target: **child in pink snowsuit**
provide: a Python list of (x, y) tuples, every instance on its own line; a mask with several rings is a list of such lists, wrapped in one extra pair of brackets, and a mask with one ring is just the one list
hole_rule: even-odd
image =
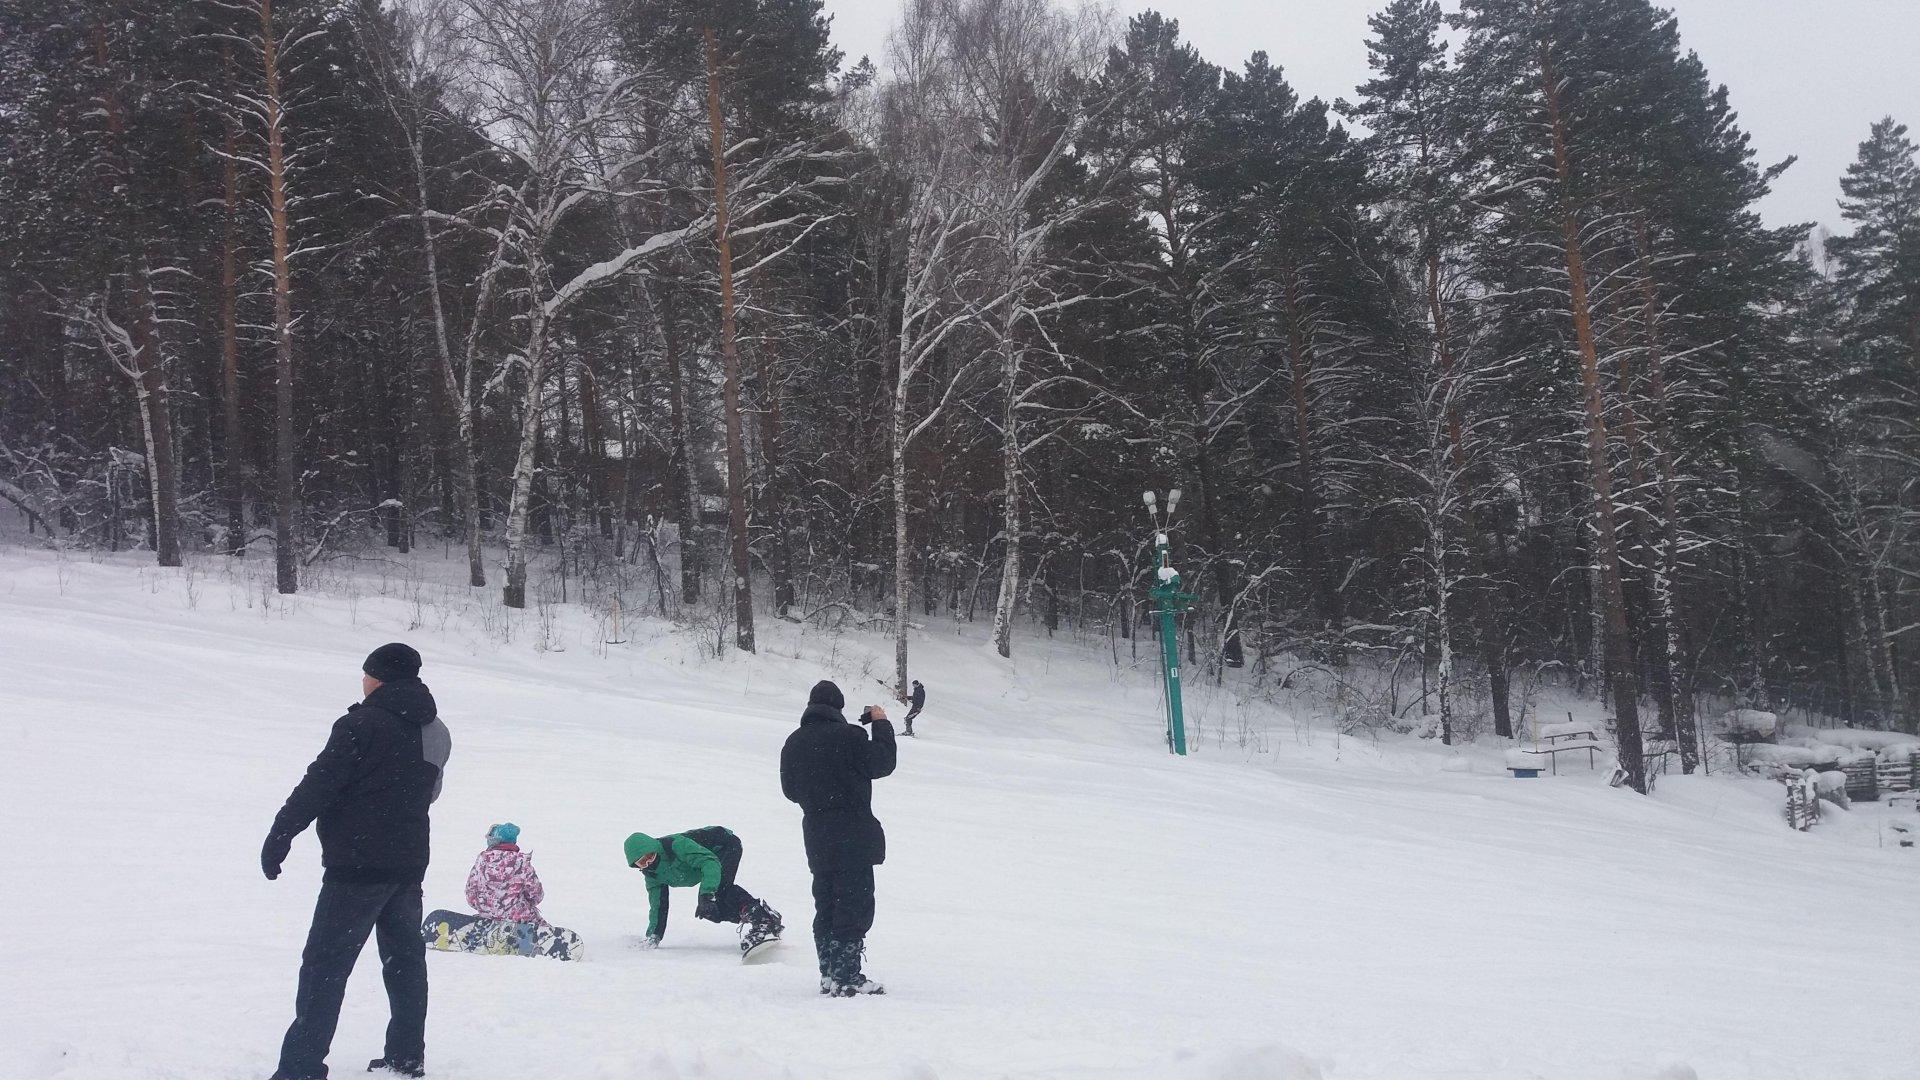
[(466, 896), (478, 916), (484, 918), (547, 925), (537, 906), (543, 898), (543, 889), (528, 853), (522, 852), (516, 844), (519, 833), (517, 825), (505, 823), (492, 826), (487, 835), (487, 848), (476, 859), (466, 884)]

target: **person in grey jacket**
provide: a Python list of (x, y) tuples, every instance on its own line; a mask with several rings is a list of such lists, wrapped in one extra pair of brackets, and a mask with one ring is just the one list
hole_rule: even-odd
[(429, 807), (439, 794), (452, 740), (428, 688), (418, 677), (421, 656), (405, 644), (391, 643), (374, 650), (363, 663), (363, 699), (334, 723), (329, 739), (276, 816), (260, 855), (265, 877), (276, 880), (296, 836), (316, 821), (322, 851), (323, 883), (302, 957), (294, 1020), (286, 1034), (274, 1080), (322, 1080), (347, 980), (369, 933), (375, 934), (391, 1011), (384, 1054), (368, 1066), (407, 1076), (424, 1076), (424, 1036), (428, 983), (422, 934), (422, 882), (430, 857)]

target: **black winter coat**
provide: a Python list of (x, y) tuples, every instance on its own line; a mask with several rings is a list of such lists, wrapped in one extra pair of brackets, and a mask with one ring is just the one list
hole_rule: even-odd
[(419, 881), (429, 861), (429, 806), (438, 796), (452, 741), (428, 687), (416, 678), (385, 683), (334, 723), (329, 740), (275, 818), (267, 844), (284, 852), (294, 837), (317, 819), (327, 880), (349, 882)]
[(871, 811), (871, 781), (893, 773), (898, 755), (891, 722), (883, 719), (872, 721), (872, 738), (855, 723), (848, 722), (840, 710), (824, 703), (808, 704), (799, 728), (787, 738), (781, 757), (781, 779), (784, 795), (803, 809), (803, 833), (809, 868), (815, 872), (834, 872), (881, 864), (885, 857), (884, 829)]

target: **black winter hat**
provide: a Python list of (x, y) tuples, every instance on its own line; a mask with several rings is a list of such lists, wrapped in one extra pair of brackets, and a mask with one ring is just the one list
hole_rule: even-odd
[(843, 709), (845, 705), (844, 695), (838, 686), (832, 681), (823, 680), (815, 684), (809, 695), (808, 704), (823, 704), (836, 709)]
[(372, 651), (363, 664), (363, 672), (383, 683), (417, 677), (422, 664), (421, 655), (408, 645), (396, 642), (383, 645)]

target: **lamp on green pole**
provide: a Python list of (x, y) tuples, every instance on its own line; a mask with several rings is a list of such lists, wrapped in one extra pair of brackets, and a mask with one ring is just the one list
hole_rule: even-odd
[(1181, 693), (1180, 668), (1176, 615), (1189, 611), (1195, 596), (1180, 591), (1180, 574), (1171, 566), (1168, 531), (1181, 493), (1178, 488), (1168, 491), (1164, 516), (1159, 511), (1157, 495), (1151, 491), (1143, 492), (1143, 502), (1154, 525), (1157, 556), (1156, 583), (1149, 591), (1159, 623), (1164, 690), (1167, 718), (1167, 738), (1170, 752), (1184, 756), (1187, 752)]

